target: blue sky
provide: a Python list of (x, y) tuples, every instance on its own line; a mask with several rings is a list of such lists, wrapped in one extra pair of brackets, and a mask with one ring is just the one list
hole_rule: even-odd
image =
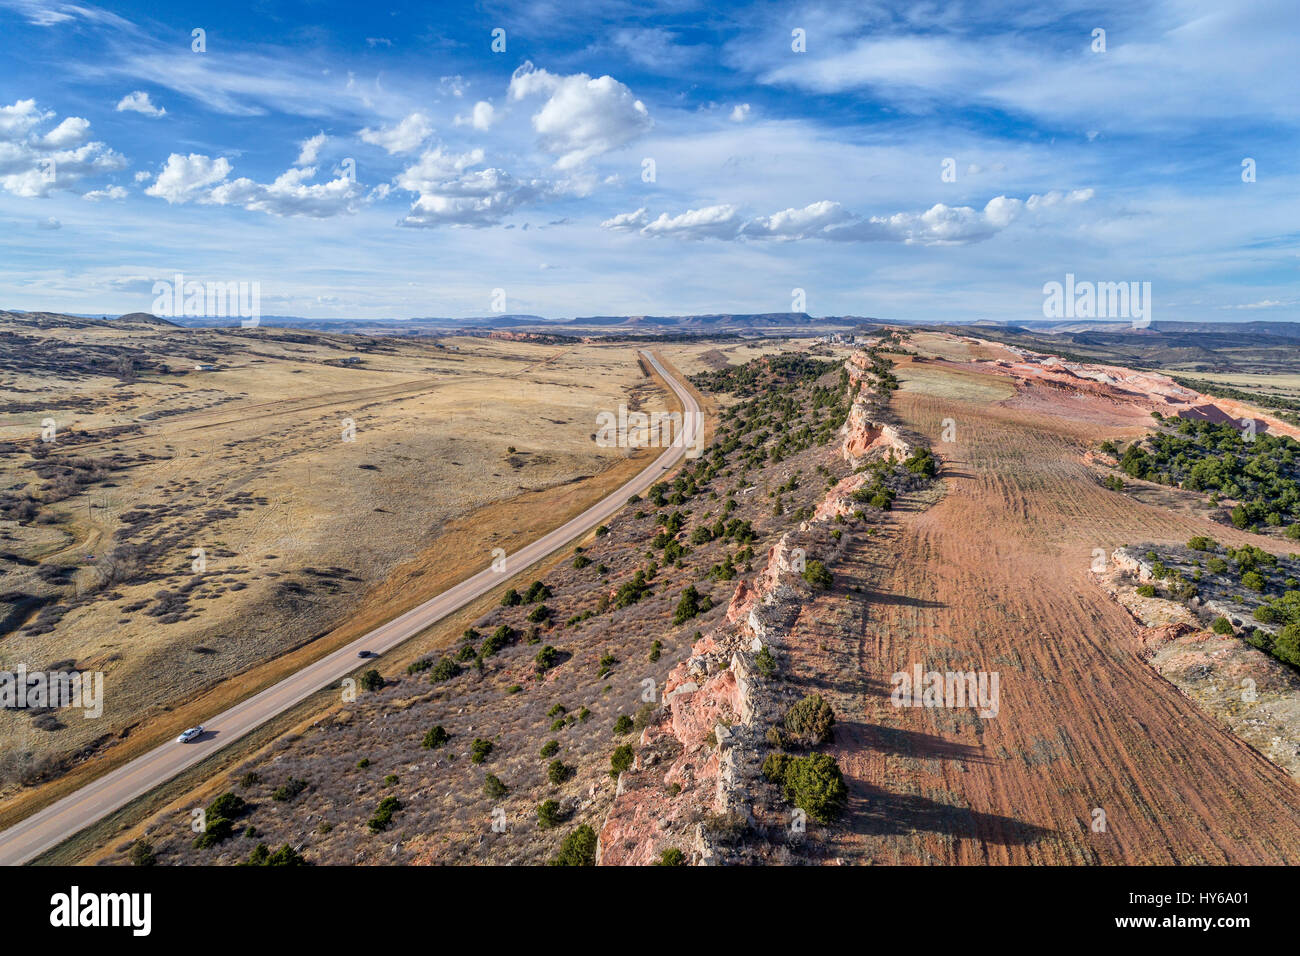
[[(150, 309), (153, 283), (181, 272), (190, 280), (259, 282), (262, 312), (324, 318), (489, 315), (494, 289), (505, 289), (507, 311), (551, 316), (787, 311), (802, 288), (808, 312), (931, 321), (1042, 318), (1043, 284), (1073, 273), (1081, 280), (1151, 282), (1154, 320), (1300, 320), (1300, 105), (1295, 94), (1300, 32), (1292, 0), (1251, 2), (802, 4), (616, 3), (343, 4), (262, 2), (249, 5), (0, 1), (0, 243), (0, 307), (110, 314)], [(1255, 182), (1243, 182), (1243, 160), (1254, 160)]]

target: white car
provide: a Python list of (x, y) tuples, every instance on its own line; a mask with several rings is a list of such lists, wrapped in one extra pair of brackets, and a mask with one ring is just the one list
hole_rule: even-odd
[(186, 729), (176, 740), (180, 743), (187, 743), (197, 738), (203, 733), (204, 729), (201, 725), (193, 728)]

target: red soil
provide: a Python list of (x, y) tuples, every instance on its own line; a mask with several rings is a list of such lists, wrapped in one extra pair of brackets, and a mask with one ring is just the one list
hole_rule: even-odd
[[(944, 463), (942, 500), (927, 509), (901, 499), (882, 535), (849, 549), (836, 570), (836, 587), (802, 615), (801, 630), (790, 640), (787, 669), (791, 679), (829, 697), (839, 718), (833, 748), (851, 791), (846, 823), (815, 834), (832, 858), (889, 863), (1300, 863), (1300, 787), (1161, 678), (1143, 660), (1139, 627), (1089, 574), (1094, 550), (1147, 541), (1183, 542), (1200, 533), (1237, 544), (1260, 539), (1103, 489), (1082, 457), (1090, 446), (1150, 422), (1146, 402), (1091, 387), (1068, 391), (1037, 382), (1005, 403), (979, 404), (907, 390), (896, 393), (893, 407), (905, 426), (927, 436)], [(890, 703), (891, 676), (918, 663), (938, 671), (997, 671), (1000, 675), (1000, 713), (983, 720), (971, 709), (896, 708)], [(958, 375), (1006, 374), (986, 366), (954, 366)], [(944, 418), (955, 420), (957, 442), (940, 442)], [(1093, 831), (1096, 808), (1105, 812), (1105, 832)]]

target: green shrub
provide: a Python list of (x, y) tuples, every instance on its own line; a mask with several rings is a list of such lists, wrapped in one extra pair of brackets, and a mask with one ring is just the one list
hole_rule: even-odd
[(291, 777), (286, 783), (276, 789), (272, 794), (272, 800), (283, 802), (291, 800), (308, 787), (307, 782), (298, 778)]
[(543, 829), (550, 829), (562, 823), (564, 819), (559, 802), (553, 799), (547, 799), (537, 807), (538, 826)]
[(769, 679), (775, 676), (778, 670), (776, 661), (768, 646), (764, 645), (757, 653), (754, 659), (754, 663), (757, 670), (762, 676)]
[(550, 860), (550, 865), (561, 866), (594, 866), (596, 859), (597, 835), (591, 826), (584, 824), (578, 827), (565, 838), (557, 855)]
[(156, 864), (156, 856), (152, 845), (148, 840), (141, 838), (133, 844), (129, 853), (129, 861), (134, 866), (151, 866)]
[(550, 783), (554, 785), (560, 785), (572, 777), (575, 772), (575, 768), (565, 764), (560, 759), (555, 759), (550, 762), (547, 769), (547, 777)]
[(229, 792), (225, 792), (214, 799), (207, 809), (206, 814), (209, 819), (223, 817), (233, 820), (244, 814), (247, 809), (247, 804), (243, 799)]
[(491, 657), (511, 643), (515, 636), (513, 629), (507, 625), (502, 624), (482, 643), (482, 657)]
[(487, 796), (493, 798), (499, 798), (505, 796), (508, 792), (508, 787), (495, 774), (489, 773), (485, 776), (484, 787), (484, 791)]
[(622, 736), (631, 732), (633, 728), (633, 719), (626, 715), (620, 715), (614, 723), (613, 732), (615, 736)]
[(1156, 593), (1154, 585), (1148, 584), (1142, 584), (1137, 587), (1137, 593), (1144, 597), (1154, 597)]
[(450, 735), (441, 724), (432, 726), (426, 733), (422, 741), (422, 747), (426, 749), (436, 749), (444, 744), (450, 739)]
[(829, 589), (833, 582), (833, 575), (820, 560), (811, 560), (806, 563), (805, 569), (802, 573), (802, 577), (813, 587), (819, 589)]
[(547, 644), (542, 647), (535, 656), (536, 672), (539, 677), (557, 664), (559, 659), (559, 652), (551, 645)]
[(791, 757), (785, 770), (784, 779), (786, 798), (816, 821), (823, 824), (830, 823), (840, 813), (847, 798), (847, 790), (837, 763), (833, 757), (825, 754), (813, 754), (806, 757)]
[(1215, 633), (1225, 635), (1233, 633), (1233, 627), (1230, 621), (1224, 616), (1218, 616), (1213, 621), (1211, 625), (1211, 630)]
[(361, 676), (359, 680), (359, 684), (366, 692), (374, 692), (383, 688), (384, 684), (384, 680), (377, 670), (372, 668), (365, 671)]
[(668, 848), (662, 851), (660, 858), (654, 865), (659, 866), (683, 866), (687, 863), (685, 856), (681, 850), (676, 848)]
[(444, 657), (431, 669), (430, 678), (430, 683), (435, 683), (444, 681), (456, 677), (461, 671), (461, 667), (456, 661), (449, 657)]
[(813, 746), (829, 741), (836, 718), (828, 702), (821, 695), (811, 695), (805, 697), (790, 708), (784, 719), (784, 726), (795, 739), (807, 746)]
[(478, 764), (483, 763), (487, 757), (491, 754), (494, 748), (492, 741), (482, 738), (476, 738), (473, 742), (471, 748), (471, 762)]
[(631, 745), (625, 744), (616, 748), (611, 755), (611, 764), (610, 777), (616, 777), (621, 773), (631, 768), (634, 761), (634, 751)]
[(558, 753), (560, 746), (557, 740), (550, 740), (541, 747), (539, 753), (544, 758), (548, 758), (553, 756)]
[(1191, 550), (1206, 552), (1211, 552), (1217, 550), (1218, 544), (1215, 540), (1207, 536), (1196, 536), (1187, 541), (1187, 547)]
[(368, 827), (371, 831), (376, 833), (387, 829), (391, 822), (394, 813), (402, 809), (402, 804), (396, 796), (388, 796), (381, 800), (374, 814), (367, 822)]
[(233, 834), (233, 824), (231, 820), (221, 817), (207, 817), (204, 832), (198, 836), (194, 842), (195, 849), (206, 849), (216, 845), (230, 838)]
[(688, 586), (682, 592), (675, 610), (673, 620), (673, 626), (679, 625), (700, 613), (701, 607), (700, 595), (693, 586)]

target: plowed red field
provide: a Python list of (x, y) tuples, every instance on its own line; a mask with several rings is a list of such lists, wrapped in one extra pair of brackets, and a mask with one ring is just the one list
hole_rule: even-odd
[[(1300, 786), (1197, 708), (1141, 660), (1134, 621), (1091, 580), (1093, 549), (1147, 541), (1184, 541), (1199, 533), (1237, 544), (1259, 539), (1104, 489), (1080, 456), (1103, 438), (1134, 434), (1145, 416), (1103, 400), (1030, 390), (1008, 400), (981, 394), (994, 377), (965, 370), (938, 374), (929, 366), (894, 396), (893, 409), (905, 424), (929, 437), (944, 463), (942, 499), (930, 506), (902, 500), (879, 537), (865, 540), (836, 571), (836, 588), (805, 613), (789, 654), (792, 677), (829, 696), (839, 717), (834, 748), (852, 794), (846, 825), (822, 836), (830, 856), (849, 862), (999, 864), (1010, 863), (1300, 863)], [(897, 708), (890, 703), (891, 675), (917, 663), (927, 670), (999, 672), (1001, 709), (995, 719), (980, 719), (971, 709)], [(956, 425), (956, 442), (941, 442), (945, 418)], [(1105, 830), (1093, 829), (1098, 810), (1105, 813)], [(847, 596), (843, 589), (855, 583), (864, 590)]]

